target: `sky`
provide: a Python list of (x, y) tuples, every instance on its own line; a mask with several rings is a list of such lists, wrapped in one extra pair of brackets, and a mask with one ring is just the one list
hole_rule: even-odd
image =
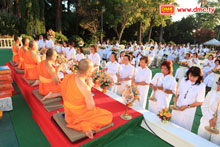
[[(199, 5), (197, 3), (198, 0), (175, 0), (175, 2), (177, 2), (179, 6), (177, 7), (184, 8), (192, 8), (199, 7)], [(183, 17), (187, 17), (187, 16), (195, 13), (183, 12), (179, 12), (175, 11), (175, 15), (172, 15), (173, 22), (174, 21), (178, 21), (182, 19)], [(216, 0), (207, 0), (210, 1), (218, 1)]]

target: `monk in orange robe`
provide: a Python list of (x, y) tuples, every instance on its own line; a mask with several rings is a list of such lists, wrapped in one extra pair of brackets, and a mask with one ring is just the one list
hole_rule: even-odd
[(67, 127), (80, 131), (84, 132), (86, 136), (87, 136), (92, 139), (93, 138), (93, 134), (92, 130), (96, 130), (96, 131), (105, 126), (110, 124), (112, 121), (112, 113), (106, 110), (96, 107), (95, 104), (91, 91), (92, 84), (92, 80), (86, 78), (90, 77), (93, 71), (93, 64), (90, 60), (86, 59), (82, 59), (79, 63), (79, 68), (76, 74), (68, 75), (67, 74), (61, 84), (61, 94), (63, 98), (64, 102), (65, 120), (67, 123)]
[(57, 53), (56, 51), (52, 49), (48, 49), (46, 55), (46, 60), (41, 61), (41, 62), (38, 66), (39, 82), (39, 93), (44, 96), (43, 100), (56, 97), (61, 96), (61, 91), (60, 82), (59, 73), (61, 68), (57, 68), (57, 70), (53, 67), (52, 63), (54, 63), (57, 57)]
[[(37, 70), (37, 66), (41, 61), (40, 56), (38, 54), (38, 45), (36, 41), (31, 41), (29, 44), (29, 49), (25, 54), (24, 62), (25, 66), (24, 74), (24, 78), (30, 80), (34, 80), (38, 81), (39, 77)], [(36, 82), (31, 86), (35, 86), (37, 82)]]
[(20, 38), (17, 36), (15, 36), (14, 39), (15, 42), (12, 47), (13, 56), (12, 61), (17, 64), (18, 64), (20, 60), (18, 50), (19, 52), (19, 45), (21, 42)]
[(24, 65), (25, 67), (24, 60), (24, 59), (26, 51), (28, 51), (29, 43), (29, 39), (27, 38), (23, 38), (22, 40), (23, 46), (20, 48), (18, 54), (19, 52), (20, 61), (18, 67), (19, 69), (24, 70)]

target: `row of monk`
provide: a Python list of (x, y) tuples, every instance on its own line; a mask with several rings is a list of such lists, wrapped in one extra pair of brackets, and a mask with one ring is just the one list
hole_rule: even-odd
[[(93, 138), (93, 134), (92, 130), (98, 131), (101, 128), (108, 125), (112, 122), (112, 113), (106, 110), (96, 107), (91, 93), (92, 83), (91, 76), (93, 69), (94, 65), (90, 60), (84, 59), (81, 60), (78, 65), (79, 67), (78, 72), (74, 75), (72, 74), (64, 76), (66, 77), (61, 81), (59, 77), (60, 66), (54, 66), (53, 64), (57, 57), (56, 51), (52, 49), (48, 49), (46, 53), (46, 58), (41, 61), (41, 59), (38, 53), (38, 45), (36, 41), (31, 41), (28, 46), (24, 46), (20, 48), (18, 54), (13, 53), (13, 62), (17, 63), (18, 67), (24, 70), (24, 78), (28, 80), (35, 80), (34, 84), (31, 86), (35, 86), (39, 84), (39, 91), (41, 95), (44, 95), (44, 100), (47, 99), (62, 96), (64, 103), (65, 119), (67, 123), (67, 127), (84, 132), (89, 138)], [(12, 50), (14, 52), (16, 47), (18, 49), (18, 44), (14, 43)]]

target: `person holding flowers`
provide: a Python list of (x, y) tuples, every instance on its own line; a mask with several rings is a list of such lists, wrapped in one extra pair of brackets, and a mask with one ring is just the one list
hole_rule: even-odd
[(173, 66), (172, 61), (168, 60), (165, 60), (161, 65), (161, 73), (157, 73), (153, 78), (150, 84), (150, 88), (152, 88), (151, 99), (153, 96), (155, 100), (149, 100), (149, 108), (148, 106), (149, 111), (150, 111), (156, 114), (163, 108), (167, 107), (168, 109), (172, 95), (176, 93), (176, 84), (177, 84), (175, 79), (172, 75), (173, 71)]
[(204, 79), (204, 83), (206, 86), (207, 90), (210, 90), (212, 86), (213, 82), (215, 75), (214, 77), (214, 72), (212, 71), (216, 71), (215, 70), (220, 68), (220, 60), (215, 60), (215, 64), (213, 64), (213, 65), (210, 69), (209, 73), (208, 71), (208, 76)]
[(131, 84), (134, 73), (134, 66), (133, 66), (130, 64), (131, 58), (129, 55), (125, 55), (123, 59), (123, 63), (125, 64), (121, 64), (119, 68), (119, 71), (117, 75), (118, 79), (118, 83), (120, 83), (122, 84), (118, 86), (117, 88), (117, 92), (120, 96), (122, 93), (122, 92), (126, 87), (126, 85), (130, 86)]
[(201, 107), (202, 111), (202, 115), (203, 115), (200, 121), (200, 125), (198, 131), (198, 135), (220, 146), (220, 134), (215, 134), (210, 132), (205, 129), (206, 126), (208, 126), (211, 128), (216, 128), (219, 132), (220, 130), (220, 116), (219, 118), (220, 112), (219, 106), (220, 98), (220, 79), (219, 77), (218, 82), (216, 82), (217, 86), (217, 89), (215, 90), (210, 91), (207, 95)]
[(100, 61), (100, 57), (98, 53), (97, 54), (98, 50), (98, 47), (96, 45), (92, 45), (91, 48), (91, 52), (88, 58), (90, 60), (91, 60), (94, 66), (94, 70), (99, 69)]
[[(107, 62), (106, 66), (103, 70), (103, 71), (107, 71), (107, 74), (113, 79), (113, 83), (116, 83), (117, 81), (117, 77), (116, 75), (119, 69), (119, 63), (117, 61), (117, 54), (113, 52), (110, 57), (110, 60), (111, 61)], [(109, 90), (115, 93), (117, 92), (117, 86), (115, 85), (111, 86), (113, 87), (109, 87)]]
[(208, 60), (207, 59), (204, 63), (203, 70), (202, 68), (204, 78), (206, 78), (208, 74), (208, 72), (209, 72), (211, 67), (213, 67), (214, 63), (214, 55), (209, 55)]
[(178, 125), (190, 131), (191, 131), (196, 110), (196, 107), (200, 106), (203, 103), (205, 95), (205, 85), (202, 83), (203, 79), (203, 74), (200, 68), (195, 66), (193, 66), (187, 71), (186, 76), (185, 78), (181, 80), (178, 90), (178, 95), (173, 99), (174, 101), (175, 104), (176, 102), (177, 109), (173, 109), (172, 114), (173, 118), (173, 122)]
[(133, 81), (134, 84), (137, 85), (137, 88), (140, 93), (139, 100), (137, 101), (139, 105), (145, 109), (146, 105), (148, 92), (150, 83), (151, 82), (152, 74), (151, 70), (148, 67), (148, 63), (149, 65), (150, 60), (148, 56), (144, 56), (140, 58), (140, 66), (136, 68), (135, 75)]

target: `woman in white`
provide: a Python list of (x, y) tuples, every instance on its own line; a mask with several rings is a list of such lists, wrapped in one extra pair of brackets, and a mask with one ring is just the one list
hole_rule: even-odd
[(117, 77), (116, 73), (117, 74), (119, 70), (119, 66), (120, 66), (118, 62), (117, 61), (117, 54), (113, 52), (110, 57), (110, 61), (108, 62), (107, 62), (106, 66), (107, 67), (102, 70), (107, 71), (107, 74), (112, 78), (114, 83), (112, 87), (109, 88), (109, 90), (115, 93), (117, 92), (117, 86), (115, 84), (117, 81)]
[(118, 62), (119, 64), (123, 64), (123, 58), (125, 54), (125, 52), (123, 51), (120, 52), (120, 58), (119, 56)]
[(182, 127), (190, 131), (191, 131), (196, 110), (196, 107), (201, 105), (204, 99), (205, 95), (205, 85), (202, 83), (203, 79), (203, 74), (200, 68), (195, 66), (192, 66), (188, 71), (185, 78), (181, 80), (178, 90), (178, 94), (174, 99), (174, 101), (179, 109), (177, 110), (172, 110), (172, 112), (173, 122)]
[(214, 56), (213, 55), (209, 55), (208, 60), (207, 59), (204, 63), (203, 70), (202, 68), (204, 78), (209, 74), (207, 73), (211, 70), (210, 69), (214, 64)]
[(98, 70), (99, 69), (100, 61), (100, 57), (98, 53), (97, 54), (98, 50), (98, 47), (96, 45), (92, 45), (91, 48), (91, 52), (88, 58), (88, 59), (92, 61), (94, 65), (94, 70)]
[(199, 64), (198, 53), (193, 53), (193, 57), (191, 59), (190, 63), (190, 67), (195, 66)]
[(161, 73), (157, 73), (153, 78), (151, 82), (150, 86), (153, 90), (151, 94), (151, 98), (153, 95), (155, 90), (155, 97), (156, 101), (149, 100), (149, 108), (148, 106), (149, 111), (150, 111), (156, 114), (163, 108), (167, 107), (168, 108), (173, 94), (175, 94), (176, 90), (176, 83), (177, 85), (175, 78), (172, 76), (173, 72), (173, 66), (171, 61), (167, 60), (165, 60), (161, 65)]
[[(189, 67), (186, 67), (184, 71), (184, 68), (182, 71), (180, 66), (176, 71), (175, 75), (176, 81), (181, 81), (185, 74), (187, 72)], [(191, 53), (187, 53), (185, 59), (181, 60), (182, 62), (186, 62), (190, 63), (191, 59)]]
[(209, 70), (207, 77), (204, 79), (204, 83), (207, 87), (207, 91), (208, 89), (209, 91), (212, 86), (213, 82), (215, 76), (212, 70), (218, 68), (220, 68), (220, 60), (215, 60), (215, 64), (212, 64), (214, 65), (210, 68), (210, 72)]
[(151, 70), (148, 67), (149, 62), (149, 58), (148, 56), (144, 56), (140, 58), (140, 66), (138, 67), (137, 68), (135, 72), (134, 80), (134, 84), (138, 85), (137, 86), (138, 91), (139, 89), (140, 94), (138, 102), (139, 105), (145, 109), (147, 100), (148, 93), (150, 82), (151, 82), (152, 74)]
[(66, 53), (68, 49), (67, 44), (64, 40), (63, 42), (62, 50), (62, 54), (66, 57)]
[(76, 58), (76, 52), (74, 48), (75, 44), (74, 42), (70, 41), (69, 44), (69, 48), (66, 52), (66, 57), (68, 61), (75, 60)]
[(119, 68), (119, 73), (117, 75), (118, 79), (118, 83), (120, 83), (122, 84), (118, 86), (117, 91), (118, 94), (121, 95), (123, 91), (126, 87), (126, 85), (130, 86), (131, 84), (134, 73), (134, 66), (133, 66), (130, 64), (131, 58), (129, 55), (125, 55), (123, 59), (123, 63), (125, 64), (121, 64)]
[[(207, 95), (202, 105), (201, 110), (202, 108), (202, 113), (203, 115), (200, 121), (200, 125), (198, 131), (198, 135), (220, 146), (220, 134), (216, 134), (208, 132), (205, 128), (207, 126), (214, 127), (218, 130), (220, 131), (220, 107), (217, 112), (216, 108), (219, 103), (220, 99), (220, 78), (219, 78), (217, 83), (217, 90), (210, 91)], [(217, 117), (214, 117), (214, 114), (217, 113)]]
[(83, 48), (81, 47), (79, 47), (77, 51), (78, 51), (78, 54), (76, 56), (76, 61), (79, 62), (80, 60), (85, 58), (84, 54), (83, 53)]
[(62, 49), (61, 44), (63, 43), (59, 42), (58, 42), (55, 48), (55, 49), (59, 55), (60, 54), (62, 53)]

